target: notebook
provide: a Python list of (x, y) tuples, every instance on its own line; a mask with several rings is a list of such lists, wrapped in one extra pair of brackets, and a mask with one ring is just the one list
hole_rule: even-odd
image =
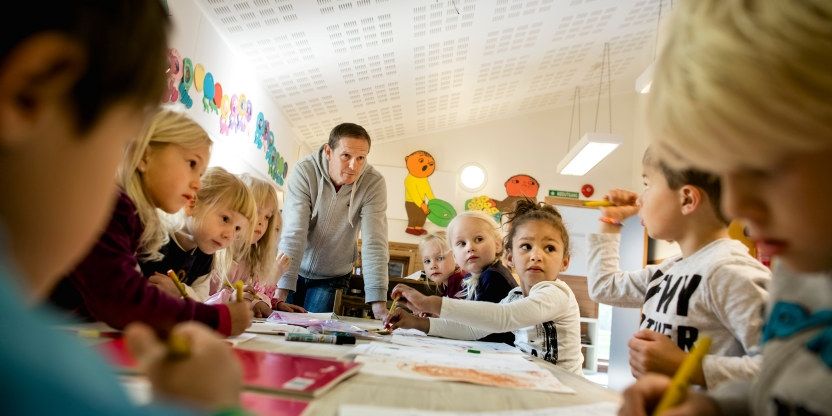
[[(233, 349), (243, 369), (243, 383), (245, 388), (267, 392), (291, 393), (311, 397), (317, 397), (339, 383), (357, 372), (361, 364), (332, 359), (268, 352)], [(109, 361), (123, 371), (130, 373), (137, 373), (137, 363), (129, 353), (123, 339), (112, 339), (97, 346)]]

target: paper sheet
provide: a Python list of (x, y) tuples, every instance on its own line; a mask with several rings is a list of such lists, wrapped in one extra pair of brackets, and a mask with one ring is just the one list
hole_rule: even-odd
[(562, 393), (575, 393), (572, 389), (564, 385), (550, 372), (525, 359), (522, 355), (509, 354), (456, 352), (445, 350), (432, 351), (425, 348), (373, 342), (356, 346), (352, 351), (356, 356), (355, 361), (364, 364), (360, 372), (374, 375), (425, 380), (443, 380), (465, 382), (484, 385)]
[(263, 321), (261, 322), (254, 321), (248, 329), (246, 329), (246, 333), (260, 334), (279, 335), (290, 333), (310, 333), (310, 331), (305, 328), (299, 326), (293, 325), (270, 322)]
[(338, 416), (387, 416), (391, 415), (404, 416), (526, 416), (571, 416), (575, 415), (588, 416), (613, 416), (617, 414), (619, 405), (611, 402), (600, 402), (591, 404), (563, 407), (557, 407), (527, 410), (520, 410), (485, 412), (443, 411), (438, 411), (384, 407), (379, 407), (363, 405), (343, 405), (339, 406)]
[(433, 350), (441, 349), (452, 352), (467, 352), (470, 350), (476, 350), (480, 352), (518, 354), (524, 354), (520, 350), (512, 346), (502, 343), (457, 340), (414, 334), (411, 335), (394, 332), (391, 341), (394, 344), (425, 348)]

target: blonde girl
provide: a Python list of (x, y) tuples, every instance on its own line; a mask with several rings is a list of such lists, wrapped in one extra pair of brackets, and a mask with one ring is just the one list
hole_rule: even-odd
[(176, 296), (180, 294), (178, 289), (166, 274), (169, 269), (175, 271), (184, 285), (189, 297), (203, 302), (212, 294), (218, 291), (230, 269), (233, 250), (227, 248), (237, 241), (249, 241), (252, 230), (251, 224), (256, 220), (256, 207), (254, 198), (249, 189), (239, 178), (220, 167), (211, 167), (202, 178), (202, 186), (197, 195), (195, 204), (185, 207), (183, 215), (178, 216), (169, 233), (171, 240), (159, 251), (164, 254), (164, 258), (158, 261), (146, 261), (141, 263), (142, 271), (155, 284), (170, 294)]
[(166, 332), (179, 322), (191, 320), (200, 321), (224, 335), (240, 334), (251, 322), (251, 313), (248, 304), (206, 305), (166, 294), (148, 281), (142, 274), (138, 266), (139, 259), (160, 259), (163, 255), (158, 251), (166, 242), (167, 237), (158, 212), (175, 213), (187, 204), (194, 202), (201, 185), (200, 179), (208, 163), (211, 142), (205, 131), (186, 115), (164, 109), (154, 116), (141, 137), (127, 148), (119, 176), (122, 189), (115, 197), (116, 202), (111, 219), (99, 240), (86, 257), (59, 285), (50, 296), (54, 304), (88, 318), (101, 321), (115, 328), (121, 328), (134, 321), (146, 322), (160, 332)]
[(479, 211), (465, 211), (456, 216), (447, 227), (449, 239), (456, 264), (467, 273), (463, 285), (464, 297), (468, 300), (498, 302), (505, 297), (508, 292), (517, 285), (510, 272), (500, 261), (502, 237), (499, 230), (499, 226), (491, 216)]
[(284, 273), (289, 263), (289, 258), (283, 253), (277, 250), (282, 222), (277, 206), (277, 192), (271, 183), (248, 174), (242, 174), (239, 179), (245, 183), (252, 193), (257, 206), (257, 216), (250, 239), (241, 240), (236, 250), (230, 281), (243, 280), (253, 300), (253, 310), (255, 317), (268, 317), (273, 309), (291, 312), (305, 312), (304, 308), (283, 302), (275, 297), (277, 278)]
[(436, 315), (440, 318), (419, 318), (398, 309), (385, 323), (392, 328), (415, 328), (432, 335), (448, 338), (470, 340), (479, 338), (487, 334), (504, 331), (514, 331), (514, 345), (530, 355), (538, 356), (574, 374), (581, 375), (583, 359), (580, 350), (580, 328), (578, 304), (570, 288), (557, 277), (569, 265), (569, 238), (560, 215), (553, 207), (522, 199), (516, 203), (514, 212), (510, 214), (510, 230), (505, 239), (506, 258), (521, 278), (521, 286), (513, 289), (497, 304), (486, 302), (468, 302), (456, 299), (425, 296), (405, 285), (396, 286), (391, 295), (399, 298), (402, 305), (416, 312)]
[(447, 235), (445, 231), (430, 232), (421, 238), (419, 244), (419, 251), (422, 258), (423, 270), (427, 279), (435, 285), (437, 293), (441, 296), (455, 297), (462, 292), (462, 281), (465, 275), (464, 271), (456, 265), (453, 257), (452, 252), (447, 240)]

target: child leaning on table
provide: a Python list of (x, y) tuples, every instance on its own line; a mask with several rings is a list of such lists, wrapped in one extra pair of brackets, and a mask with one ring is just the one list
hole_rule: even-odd
[(275, 296), (278, 278), (286, 271), (289, 265), (289, 258), (277, 249), (283, 220), (277, 208), (277, 194), (274, 186), (269, 182), (244, 173), (240, 178), (252, 192), (257, 206), (257, 217), (251, 240), (240, 242), (235, 250), (233, 267), (230, 276), (230, 281), (242, 280), (246, 285), (246, 290), (253, 299), (253, 311), (256, 318), (267, 318), (275, 310), (290, 312), (307, 312), (302, 307), (286, 303)]
[(142, 274), (138, 264), (141, 259), (158, 259), (163, 256), (158, 252), (168, 236), (162, 225), (158, 210), (173, 214), (195, 200), (209, 158), (210, 142), (206, 132), (185, 114), (163, 109), (154, 116), (141, 136), (127, 145), (119, 172), (121, 189), (110, 219), (98, 241), (86, 255), (53, 290), (50, 299), (54, 304), (80, 317), (100, 321), (119, 329), (132, 322), (142, 321), (162, 334), (178, 322), (194, 320), (210, 326), (223, 335), (238, 335), (250, 324), (252, 317), (249, 305), (235, 302), (219, 305), (209, 305), (171, 295), (159, 289)]
[[(723, 207), (728, 215), (745, 220), (750, 235), (764, 253), (775, 257), (771, 296), (762, 338), (763, 363), (754, 381), (734, 383), (704, 394), (690, 391), (685, 401), (664, 415), (832, 415), (832, 243), (832, 182), (829, 175), (832, 150), (832, 4), (828, 1), (700, 0), (681, 2), (674, 12), (667, 42), (658, 60), (649, 105), (649, 126), (654, 134), (657, 153), (674, 166), (691, 166), (720, 174), (724, 191)], [(668, 376), (649, 374), (626, 391), (622, 415), (646, 415), (670, 383)]]
[(421, 318), (397, 308), (384, 323), (391, 328), (416, 328), (430, 335), (456, 339), (473, 340), (491, 333), (513, 331), (515, 336), (514, 345), (529, 354), (540, 357), (572, 373), (581, 375), (583, 359), (580, 349), (580, 319), (577, 301), (569, 286), (558, 278), (559, 273), (567, 269), (569, 262), (569, 238), (561, 217), (554, 207), (520, 199), (510, 215), (510, 228), (504, 242), (508, 259), (521, 279), (521, 286), (513, 289), (499, 303), (483, 302), (423, 295), (407, 285), (397, 285), (391, 295), (399, 300), (401, 305), (416, 313), (428, 313), (440, 318)]
[[(88, 415), (193, 414), (185, 409), (134, 406), (126, 395), (113, 371), (98, 355), (67, 333), (53, 328), (60, 322), (50, 310), (32, 308), (43, 300), (64, 272), (72, 268), (96, 241), (116, 199), (115, 173), (125, 145), (134, 140), (147, 116), (147, 109), (159, 103), (163, 88), (168, 19), (160, 2), (124, 0), (68, 0), (48, 3), (19, 2), (14, 7), (16, 18), (8, 20), (0, 40), (0, 190), (0, 327), (7, 336), (0, 345), (0, 374), (7, 378), (3, 388), (3, 413), (17, 415), (80, 414)], [(240, 369), (227, 346), (202, 324), (188, 323), (174, 326), (171, 331), (189, 340), (191, 355), (174, 363), (165, 359), (165, 345), (143, 324), (127, 327), (126, 340), (148, 374), (157, 395), (199, 407), (201, 411), (222, 409), (238, 404), (241, 386)], [(187, 391), (175, 382), (187, 379)]]
[(202, 176), (202, 184), (196, 195), (196, 202), (191, 206), (185, 206), (183, 215), (177, 215), (169, 231), (169, 241), (159, 250), (164, 257), (154, 261), (142, 260), (140, 264), (143, 274), (149, 277), (150, 281), (172, 296), (180, 297), (179, 289), (166, 274), (170, 269), (178, 274), (188, 297), (204, 303), (210, 295), (219, 291), (231, 267), (232, 245), (239, 241), (248, 241), (256, 215), (255, 200), (248, 187), (239, 178), (220, 167), (212, 167)]

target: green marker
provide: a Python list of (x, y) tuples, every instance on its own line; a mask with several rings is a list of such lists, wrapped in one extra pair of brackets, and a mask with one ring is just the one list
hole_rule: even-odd
[(468, 353), (479, 354), (481, 353), (481, 351), (474, 349), (468, 349), (467, 351)]

